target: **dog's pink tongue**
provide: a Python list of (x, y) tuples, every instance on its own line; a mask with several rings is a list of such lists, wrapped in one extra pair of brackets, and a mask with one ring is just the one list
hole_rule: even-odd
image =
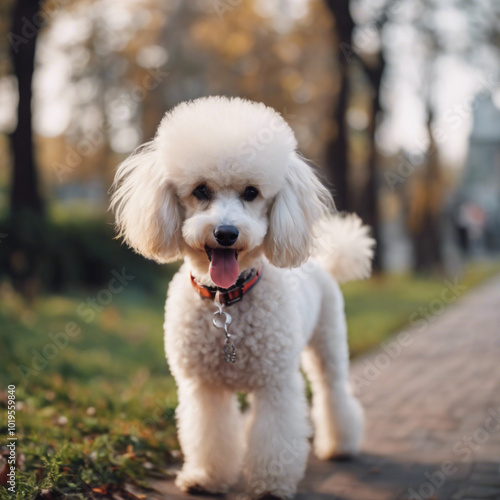
[(220, 288), (229, 288), (236, 282), (239, 275), (239, 265), (237, 260), (236, 251), (231, 249), (213, 249), (212, 252), (211, 261), (209, 270), (212, 281)]

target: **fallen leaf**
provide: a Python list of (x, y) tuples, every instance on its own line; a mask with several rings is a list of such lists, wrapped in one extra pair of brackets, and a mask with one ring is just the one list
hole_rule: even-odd
[(109, 484), (105, 484), (103, 485), (98, 487), (92, 488), (92, 492), (93, 490), (96, 494), (97, 493), (105, 495), (108, 493), (109, 488)]

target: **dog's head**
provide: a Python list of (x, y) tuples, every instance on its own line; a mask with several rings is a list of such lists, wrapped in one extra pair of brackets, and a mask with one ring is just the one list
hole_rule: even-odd
[(120, 234), (138, 252), (161, 263), (187, 257), (199, 273), (204, 273), (219, 287), (228, 288), (235, 282), (239, 274), (264, 253), (273, 265), (281, 267), (297, 267), (309, 257), (313, 236), (313, 225), (332, 208), (331, 197), (310, 168), (297, 154), (295, 137), (289, 126), (277, 112), (265, 105), (236, 98), (211, 97), (180, 104), (165, 116), (154, 140), (140, 148), (119, 167), (113, 188), (112, 201)]

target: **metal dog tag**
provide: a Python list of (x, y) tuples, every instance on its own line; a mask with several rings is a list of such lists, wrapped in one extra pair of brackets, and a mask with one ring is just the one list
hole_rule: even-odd
[(232, 317), (226, 312), (222, 310), (222, 305), (217, 302), (214, 303), (218, 306), (218, 310), (213, 314), (213, 324), (216, 328), (220, 329), (224, 329), (226, 338), (224, 344), (223, 349), (223, 353), (224, 359), (226, 363), (235, 363), (236, 357), (236, 348), (231, 341), (231, 335), (228, 331), (228, 328), (232, 321)]

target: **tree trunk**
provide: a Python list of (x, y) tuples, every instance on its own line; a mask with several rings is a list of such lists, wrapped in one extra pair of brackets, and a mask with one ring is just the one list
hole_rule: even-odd
[(13, 8), (11, 30), (9, 35), (10, 51), (14, 73), (17, 78), (19, 99), (17, 114), (17, 126), (11, 137), (13, 163), (10, 207), (9, 234), (6, 241), (10, 247), (9, 264), (9, 273), (15, 288), (29, 298), (34, 293), (38, 264), (42, 248), (43, 234), (43, 219), (44, 205), (38, 189), (38, 180), (33, 148), (32, 117), (31, 109), (32, 93), (32, 84), (35, 62), (36, 43), (41, 20), (40, 16), (41, 0), (17, 0)]
[(421, 176), (415, 180), (410, 201), (409, 227), (413, 242), (414, 258), (414, 271), (422, 273), (442, 272), (443, 264), (441, 227), (441, 216), (443, 193), (443, 184), (437, 148), (432, 132), (432, 124), (433, 114), (429, 109), (427, 127), (430, 140), (428, 154)]
[(19, 209), (30, 208), (42, 212), (43, 203), (38, 190), (38, 182), (33, 150), (31, 103), (32, 99), (32, 82), (34, 70), (34, 62), (37, 38), (39, 29), (39, 20), (37, 16), (40, 11), (41, 0), (17, 0), (13, 10), (12, 33), (15, 38), (11, 38), (10, 51), (15, 75), (18, 82), (19, 101), (17, 113), (17, 126), (11, 137), (13, 156), (13, 170), (11, 194), (11, 209), (13, 213)]
[[(370, 226), (377, 243), (375, 251), (373, 266), (375, 270), (381, 270), (381, 257), (382, 251), (380, 237), (380, 226), (378, 202), (378, 183), (377, 162), (378, 158), (375, 137), (378, 116), (381, 110), (380, 101), (380, 90), (382, 75), (385, 68), (385, 60), (382, 53), (379, 54), (377, 65), (371, 68), (355, 51), (352, 45), (352, 35), (354, 28), (354, 22), (350, 13), (348, 0), (325, 0), (336, 21), (336, 29), (339, 39), (338, 59), (341, 78), (341, 84), (334, 114), (334, 119), (337, 126), (337, 133), (334, 139), (327, 145), (327, 173), (328, 179), (331, 183), (336, 206), (339, 211), (352, 211), (356, 208), (349, 191), (348, 174), (349, 170), (348, 149), (348, 133), (346, 119), (348, 108), (350, 81), (350, 65), (354, 60), (359, 64), (365, 73), (371, 85), (373, 94), (372, 101), (372, 111), (369, 132), (370, 151), (367, 167), (368, 171), (367, 180), (360, 195), (359, 214), (364, 222)], [(385, 15), (377, 21), (382, 25), (387, 20)]]
[(377, 125), (381, 112), (380, 94), (382, 77), (385, 69), (385, 59), (382, 53), (380, 53), (376, 65), (372, 67), (365, 62), (361, 61), (363, 69), (369, 80), (372, 88), (371, 113), (368, 132), (370, 148), (367, 166), (367, 179), (360, 198), (359, 213), (363, 221), (371, 227), (373, 235), (377, 243), (374, 254), (373, 267), (374, 271), (380, 271), (382, 267), (381, 256), (383, 252), (382, 242), (380, 236), (380, 213), (378, 203), (378, 152), (375, 139), (376, 135)]
[(349, 67), (351, 60), (350, 55), (352, 51), (352, 33), (354, 25), (349, 9), (349, 2), (345, 0), (326, 0), (326, 4), (334, 16), (339, 44), (337, 50), (337, 57), (340, 75), (340, 91), (337, 99), (333, 116), (333, 121), (336, 126), (336, 134), (327, 146), (326, 155), (326, 176), (330, 183), (336, 206), (339, 211), (347, 211), (352, 209), (349, 192), (348, 175), (349, 168), (348, 151), (348, 136), (346, 120), (346, 115), (348, 108), (350, 82)]
[(338, 211), (347, 211), (351, 209), (351, 202), (349, 193), (348, 173), (349, 169), (347, 128), (345, 120), (348, 104), (348, 96), (349, 81), (347, 75), (343, 74), (341, 77), (341, 86), (335, 110), (333, 116), (333, 121), (336, 125), (336, 133), (327, 146), (326, 153), (326, 176)]

